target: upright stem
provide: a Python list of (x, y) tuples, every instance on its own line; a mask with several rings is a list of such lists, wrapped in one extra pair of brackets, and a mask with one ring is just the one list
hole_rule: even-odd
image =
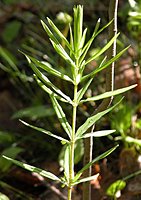
[[(68, 200), (71, 200), (72, 198), (72, 181), (74, 177), (74, 156), (75, 144), (75, 140), (76, 124), (77, 108), (78, 105), (77, 100), (77, 94), (78, 86), (76, 83), (74, 86), (74, 98), (73, 103), (72, 124), (72, 132), (70, 144), (70, 153), (69, 168), (69, 180), (68, 195)], [(77, 61), (76, 64), (77, 66)], [(77, 77), (77, 72), (76, 75)]]

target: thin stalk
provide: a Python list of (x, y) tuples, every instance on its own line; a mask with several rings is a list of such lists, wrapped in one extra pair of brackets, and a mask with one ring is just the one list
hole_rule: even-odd
[[(72, 198), (72, 181), (74, 177), (74, 155), (75, 145), (75, 141), (76, 125), (77, 109), (78, 104), (77, 100), (77, 96), (78, 84), (75, 84), (74, 87), (74, 95), (72, 116), (72, 132), (70, 144), (70, 156), (69, 160), (70, 158), (69, 163), (69, 180), (68, 195), (68, 200), (71, 200)], [(75, 74), (76, 78), (78, 73), (78, 72), (76, 69)], [(78, 60), (76, 60), (76, 66), (78, 66)]]

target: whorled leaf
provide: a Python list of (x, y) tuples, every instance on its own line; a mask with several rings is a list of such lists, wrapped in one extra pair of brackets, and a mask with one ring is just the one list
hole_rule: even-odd
[(97, 131), (90, 133), (83, 134), (82, 136), (77, 138), (78, 139), (92, 137), (101, 137), (106, 136), (110, 134), (115, 132), (117, 130), (103, 130), (101, 131)]
[(81, 78), (81, 82), (85, 81), (85, 80), (93, 77), (99, 72), (106, 68), (111, 64), (117, 60), (129, 47), (130, 46), (127, 47), (121, 51), (115, 56), (111, 59), (109, 60), (105, 63), (105, 62), (101, 65), (99, 66), (101, 67), (98, 67), (90, 73), (86, 75)]
[(117, 38), (119, 35), (119, 33), (115, 35), (104, 47), (95, 54), (92, 56), (87, 60), (86, 59), (86, 64), (90, 63), (92, 61), (98, 57), (106, 51), (113, 43)]
[(97, 157), (83, 167), (75, 176), (73, 181), (74, 183), (78, 180), (85, 170), (86, 170), (91, 166), (92, 166), (93, 163), (97, 162), (102, 159), (106, 157), (114, 151), (118, 146), (117, 144), (116, 146), (110, 149)]
[(19, 121), (21, 122), (25, 125), (40, 132), (44, 133), (59, 140), (65, 144), (65, 143), (69, 143), (69, 141), (63, 138), (52, 133), (51, 132), (39, 127), (34, 126), (22, 120)]
[(70, 45), (68, 41), (58, 28), (56, 27), (52, 20), (50, 20), (47, 16), (48, 23), (49, 23), (51, 27), (59, 38), (64, 41), (65, 45), (71, 50), (72, 50)]
[(99, 173), (98, 174), (88, 177), (75, 181), (72, 185), (76, 185), (84, 182), (92, 181), (93, 179), (93, 181), (98, 179)]
[(29, 165), (14, 159), (8, 157), (3, 155), (3, 159), (4, 158), (10, 161), (18, 166), (19, 166), (29, 171), (37, 173), (44, 177), (48, 178), (52, 180), (62, 182), (60, 178), (57, 177), (57, 176), (50, 172), (48, 172), (39, 168)]
[(36, 66), (41, 68), (48, 72), (49, 73), (58, 77), (64, 80), (71, 82), (73, 82), (73, 80), (68, 76), (53, 68), (50, 63), (43, 61), (39, 61), (31, 56), (28, 55), (24, 53), (24, 55), (30, 59)]
[(52, 99), (53, 106), (56, 112), (58, 118), (62, 126), (67, 134), (68, 134), (69, 138), (71, 138), (72, 130), (72, 129), (66, 118), (66, 116), (62, 108), (59, 104), (56, 98), (54, 97), (56, 96), (50, 95), (51, 101)]
[(84, 124), (79, 127), (76, 133), (76, 137), (81, 137), (93, 124), (106, 114), (116, 107), (121, 101), (121, 99), (118, 103), (111, 107), (103, 111), (98, 113), (95, 115), (88, 118), (84, 123)]
[[(77, 95), (77, 99), (78, 103), (79, 103), (81, 99), (90, 85), (93, 79), (92, 77), (89, 81), (88, 79), (88, 82), (78, 91)], [(83, 101), (82, 99), (81, 103)]]
[(97, 96), (88, 98), (84, 100), (81, 100), (80, 103), (88, 102), (93, 101), (95, 101), (106, 98), (113, 96), (115, 96), (121, 94), (134, 88), (138, 85), (136, 84), (133, 85), (119, 89), (112, 91), (106, 92), (102, 94), (98, 95)]
[(39, 86), (46, 92), (50, 95), (53, 95), (59, 100), (66, 103), (71, 103), (69, 102), (63, 98), (59, 96), (59, 95), (55, 93), (49, 88), (40, 81), (34, 73), (34, 76)]
[(72, 103), (72, 100), (66, 95), (58, 88), (46, 77), (48, 76), (46, 76), (42, 73), (41, 72), (41, 71), (37, 69), (37, 68), (31, 61), (27, 56), (27, 59), (29, 63), (29, 64), (34, 72), (35, 72), (36, 76), (47, 85), (51, 87), (53, 90), (67, 101), (71, 103)]

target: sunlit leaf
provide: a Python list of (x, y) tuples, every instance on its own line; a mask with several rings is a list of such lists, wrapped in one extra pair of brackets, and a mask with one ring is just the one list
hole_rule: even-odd
[(73, 60), (72, 60), (68, 54), (61, 45), (62, 44), (58, 44), (54, 43), (55, 42), (51, 40), (51, 42), (54, 48), (59, 55), (68, 63), (73, 67), (75, 68), (75, 64)]
[(81, 39), (79, 48), (81, 48), (79, 49), (83, 48), (85, 42), (87, 30), (87, 28), (85, 28), (85, 31), (84, 29), (83, 34)]
[(51, 27), (57, 35), (58, 36), (59, 36), (61, 40), (63, 40), (68, 48), (70, 49), (71, 47), (69, 43), (62, 33), (60, 31), (55, 25), (52, 21), (53, 20), (50, 20), (47, 16), (48, 23), (49, 23)]
[[(11, 147), (6, 148), (0, 153), (5, 155), (8, 156), (12, 157), (10, 158), (15, 158), (17, 155), (23, 151), (23, 149), (19, 147), (15, 146), (11, 146)], [(0, 157), (0, 170), (1, 172), (5, 172), (8, 171), (12, 164), (12, 163), (7, 160), (6, 160), (2, 157)]]
[(59, 44), (59, 42), (55, 36), (54, 35), (46, 24), (41, 20), (41, 23), (44, 29), (48, 35), (52, 40), (53, 41), (57, 44)]
[[(77, 101), (79, 102), (87, 90), (91, 83), (93, 79), (92, 77), (89, 81), (88, 79), (88, 82), (78, 91), (77, 96)], [(82, 101), (83, 103), (83, 100)]]
[(92, 166), (93, 163), (97, 162), (102, 159), (106, 157), (114, 151), (118, 146), (117, 144), (116, 146), (110, 149), (97, 157), (87, 164), (76, 174), (74, 178), (74, 182), (75, 182), (79, 179), (83, 172), (89, 168), (91, 166)]
[(112, 63), (118, 59), (129, 47), (130, 46), (127, 47), (121, 51), (115, 56), (111, 59), (109, 60), (105, 63), (102, 63), (104, 64), (99, 66), (101, 67), (98, 67), (90, 73), (89, 74), (84, 76), (84, 77), (81, 78), (81, 81), (83, 81), (89, 78), (90, 78), (94, 77), (97, 73), (101, 71), (107, 67)]
[(27, 57), (38, 67), (42, 68), (43, 69), (49, 73), (58, 77), (67, 81), (72, 82), (74, 81), (71, 79), (71, 78), (55, 69), (50, 65), (50, 63), (43, 61), (39, 61), (31, 56), (30, 56), (26, 54), (25, 53), (26, 57)]
[(71, 97), (69, 97), (66, 95), (58, 88), (52, 83), (51, 82), (47, 77), (48, 76), (46, 76), (42, 73), (37, 68), (31, 61), (28, 57), (26, 57), (29, 63), (29, 64), (34, 72), (35, 72), (36, 76), (47, 85), (51, 87), (54, 91), (65, 99), (69, 102), (72, 102), (70, 98)]
[(113, 43), (119, 35), (119, 33), (115, 35), (104, 47), (95, 54), (88, 59), (87, 61), (86, 59), (86, 64), (90, 63), (92, 61), (98, 57), (106, 51)]
[(9, 197), (4, 194), (0, 192), (0, 200), (11, 200), (8, 198)]
[(126, 186), (126, 182), (122, 180), (118, 180), (116, 181), (109, 186), (106, 192), (107, 195), (113, 197), (115, 197), (117, 192), (123, 190)]
[(57, 139), (66, 143), (70, 142), (69, 141), (61, 137), (51, 133), (51, 132), (46, 130), (42, 128), (37, 127), (27, 123), (28, 122), (26, 122), (22, 120), (20, 120), (23, 124), (27, 126), (40, 132), (44, 133)]
[(70, 139), (71, 138), (72, 130), (70, 125), (67, 120), (64, 112), (62, 108), (59, 104), (56, 98), (54, 97), (56, 96), (50, 95), (51, 101), (52, 99), (53, 106), (56, 112), (58, 118), (62, 126), (68, 135)]
[(80, 63), (83, 61), (92, 43), (95, 37), (100, 25), (100, 19), (98, 19), (98, 20), (95, 27), (94, 31), (91, 38), (89, 40), (84, 47), (81, 53), (82, 57), (81, 55), (81, 59)]
[(63, 98), (59, 96), (59, 95), (55, 93), (49, 88), (40, 81), (34, 73), (34, 76), (37, 82), (42, 89), (50, 95), (54, 95), (57, 99), (63, 102), (69, 103), (71, 102), (69, 102)]
[(79, 5), (76, 7), (74, 7), (74, 48), (76, 57), (78, 57), (78, 51), (80, 48), (80, 44), (82, 36), (83, 20), (83, 6)]
[(76, 133), (77, 138), (78, 137), (81, 137), (83, 134), (84, 133), (97, 121), (106, 114), (116, 107), (121, 101), (121, 99), (118, 103), (113, 106), (109, 108), (104, 111), (100, 112), (95, 115), (90, 117), (85, 121), (83, 125), (79, 127)]
[(40, 175), (55, 181), (57, 181), (61, 182), (61, 178), (60, 180), (57, 176), (50, 172), (48, 172), (39, 168), (29, 165), (14, 159), (10, 158), (6, 156), (4, 156), (2, 157), (12, 162), (18, 166), (19, 166), (29, 171), (34, 172), (40, 174)]
[(103, 93), (103, 94), (95, 96), (96, 97), (91, 97), (84, 100), (80, 100), (82, 101), (79, 103), (89, 102), (87, 101), (91, 102), (89, 101), (95, 101), (106, 98), (113, 96), (118, 95), (132, 89), (136, 87), (138, 85), (136, 84), (134, 85), (133, 85), (119, 89), (112, 91)]
[(74, 182), (73, 185), (76, 185), (81, 183), (90, 181), (95, 180), (97, 180), (99, 175), (99, 172), (98, 174), (85, 178), (79, 180)]
[(106, 136), (116, 131), (117, 130), (101, 130), (103, 131), (98, 131), (90, 133), (87, 133), (80, 137), (78, 137), (78, 139), (82, 138), (95, 137), (101, 137)]

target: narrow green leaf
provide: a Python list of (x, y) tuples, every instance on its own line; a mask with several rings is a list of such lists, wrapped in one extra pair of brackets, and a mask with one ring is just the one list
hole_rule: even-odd
[(53, 41), (57, 44), (59, 44), (59, 41), (57, 39), (54, 35), (46, 24), (41, 20), (41, 23), (44, 29), (48, 35), (51, 39)]
[(71, 103), (72, 103), (71, 98), (66, 95), (59, 89), (53, 84), (52, 84), (48, 78), (43, 74), (42, 75), (41, 70), (40, 72), (37, 68), (31, 61), (28, 57), (26, 57), (29, 63), (29, 64), (34, 72), (35, 72), (36, 76), (42, 81), (46, 84), (50, 86), (52, 89), (66, 100)]
[(77, 138), (78, 137), (80, 137), (84, 134), (82, 133), (85, 133), (88, 129), (89, 128), (97, 121), (102, 117), (113, 109), (120, 103), (122, 99), (118, 102), (118, 103), (113, 106), (109, 108), (104, 111), (100, 112), (95, 115), (90, 117), (85, 121), (83, 125), (79, 127), (76, 133)]
[(74, 51), (74, 41), (73, 37), (72, 30), (71, 26), (69, 24), (70, 36), (70, 43), (72, 51), (71, 49), (70, 53), (70, 57), (71, 55)]
[[(20, 153), (24, 151), (22, 148), (18, 147), (13, 145), (13, 146), (11, 145), (10, 147), (6, 148), (5, 147), (3, 151), (1, 151), (1, 155), (3, 155), (3, 154), (14, 159), (15, 159), (16, 156)], [(0, 169), (1, 173), (5, 173), (8, 172), (8, 171), (11, 167), (12, 163), (7, 160), (6, 160), (2, 157), (0, 157)]]
[(56, 98), (54, 97), (56, 96), (50, 95), (51, 101), (52, 99), (53, 106), (56, 112), (58, 118), (62, 126), (68, 135), (70, 139), (71, 137), (72, 130), (71, 127), (66, 118), (65, 113), (64, 113), (62, 108), (59, 104)]
[(101, 130), (103, 131), (98, 131), (90, 133), (85, 134), (81, 137), (78, 137), (78, 139), (92, 137), (101, 137), (106, 136), (116, 131), (117, 130)]
[(15, 57), (6, 49), (2, 47), (0, 47), (0, 56), (6, 60), (9, 65), (9, 68), (11, 68), (15, 71), (19, 72), (19, 70), (16, 65), (17, 61)]
[(73, 80), (71, 78), (64, 74), (53, 68), (50, 63), (43, 61), (41, 62), (31, 56), (28, 55), (24, 53), (24, 56), (25, 54), (27, 58), (28, 57), (36, 66), (41, 68), (48, 72), (49, 73), (54, 75), (64, 80), (71, 82), (73, 82)]
[(89, 63), (98, 57), (106, 51), (113, 43), (119, 35), (121, 33), (119, 33), (115, 35), (103, 48), (95, 54), (89, 58), (86, 62), (87, 65)]
[(35, 105), (37, 106), (33, 106), (27, 107), (23, 109), (21, 109), (16, 112), (14, 112), (13, 116), (12, 114), (12, 119), (18, 119), (16, 118), (20, 119), (19, 118), (27, 117), (33, 120), (40, 119), (46, 117), (50, 117), (54, 115), (55, 113), (52, 107), (47, 106), (43, 105)]
[(87, 29), (86, 27), (84, 31), (83, 32), (83, 33), (80, 43), (79, 49), (82, 49), (84, 45), (86, 37)]
[(29, 127), (38, 131), (46, 134), (55, 138), (64, 142), (65, 143), (69, 143), (69, 141), (61, 137), (51, 133), (51, 132), (46, 130), (42, 128), (37, 127), (27, 123), (28, 122), (22, 121), (24, 120), (19, 120), (20, 122)]
[(49, 23), (51, 27), (57, 35), (58, 36), (59, 36), (61, 40), (63, 40), (68, 48), (71, 49), (71, 47), (68, 41), (61, 32), (55, 25), (52, 21), (53, 20), (50, 20), (47, 16), (48, 23)]
[(80, 48), (80, 43), (82, 36), (83, 19), (83, 6), (79, 5), (75, 7), (74, 8), (74, 49), (76, 53), (76, 58), (77, 56), (78, 51)]
[(101, 66), (97, 68), (93, 71), (87, 75), (86, 74), (83, 78), (82, 76), (81, 82), (89, 78), (90, 78), (94, 77), (97, 73), (101, 71), (107, 67), (112, 63), (116, 61), (129, 47), (130, 46), (127, 47), (121, 51), (115, 56), (111, 59), (105, 63), (102, 64), (104, 65), (99, 65)]
[(64, 155), (64, 160), (63, 164), (65, 177), (68, 183), (69, 181), (69, 160), (70, 150), (70, 146), (68, 145), (67, 144)]
[(126, 186), (126, 182), (122, 180), (118, 180), (116, 181), (109, 186), (106, 192), (107, 195), (113, 197), (115, 197), (117, 192), (123, 190)]
[(129, 136), (127, 136), (126, 135), (125, 140), (128, 144), (133, 144), (141, 146), (141, 139), (137, 139)]
[(134, 88), (138, 85), (136, 84), (134, 85), (133, 85), (119, 89), (112, 91), (106, 92), (102, 94), (98, 95), (97, 96), (88, 98), (84, 100), (81, 100), (80, 104), (81, 103), (87, 102), (90, 101), (88, 102), (92, 101), (96, 101), (102, 99), (108, 98), (109, 97), (118, 95)]
[(54, 48), (59, 55), (68, 63), (73, 67), (75, 67), (75, 63), (74, 62), (67, 53), (61, 45), (62, 44), (57, 44), (53, 42), (55, 41), (51, 40), (51, 42)]
[(81, 53), (82, 56), (81, 57), (80, 63), (83, 61), (92, 43), (96, 36), (96, 34), (100, 25), (100, 17), (97, 22), (93, 33), (91, 38), (90, 39), (86, 44), (83, 49)]
[(116, 146), (110, 149), (97, 157), (83, 167), (75, 176), (73, 181), (75, 182), (79, 179), (83, 172), (89, 168), (91, 166), (92, 166), (93, 163), (97, 162), (102, 159), (106, 157), (114, 151), (118, 146), (117, 144)]
[(46, 92), (50, 95), (54, 95), (57, 99), (63, 102), (69, 103), (69, 102), (65, 100), (65, 99), (61, 97), (57, 94), (55, 93), (41, 82), (34, 73), (34, 76), (39, 86)]
[(109, 22), (103, 27), (98, 31), (97, 31), (95, 35), (97, 36), (98, 35), (105, 29), (112, 23), (113, 23), (114, 19), (113, 19)]
[[(78, 91), (77, 96), (77, 100), (79, 103), (81, 99), (90, 85), (93, 79), (92, 77), (89, 81), (88, 79), (88, 82), (83, 86), (85, 87), (83, 87)], [(82, 101), (83, 101), (83, 100), (82, 99)]]
[(90, 181), (95, 180), (97, 180), (99, 175), (99, 172), (98, 174), (85, 178), (79, 180), (74, 182), (72, 185), (76, 185), (81, 183)]
[(18, 166), (19, 166), (29, 171), (34, 172), (40, 174), (40, 175), (50, 179), (56, 181), (62, 182), (61, 179), (60, 180), (57, 176), (50, 172), (48, 172), (39, 168), (29, 165), (14, 159), (4, 156), (2, 157), (12, 162)]

